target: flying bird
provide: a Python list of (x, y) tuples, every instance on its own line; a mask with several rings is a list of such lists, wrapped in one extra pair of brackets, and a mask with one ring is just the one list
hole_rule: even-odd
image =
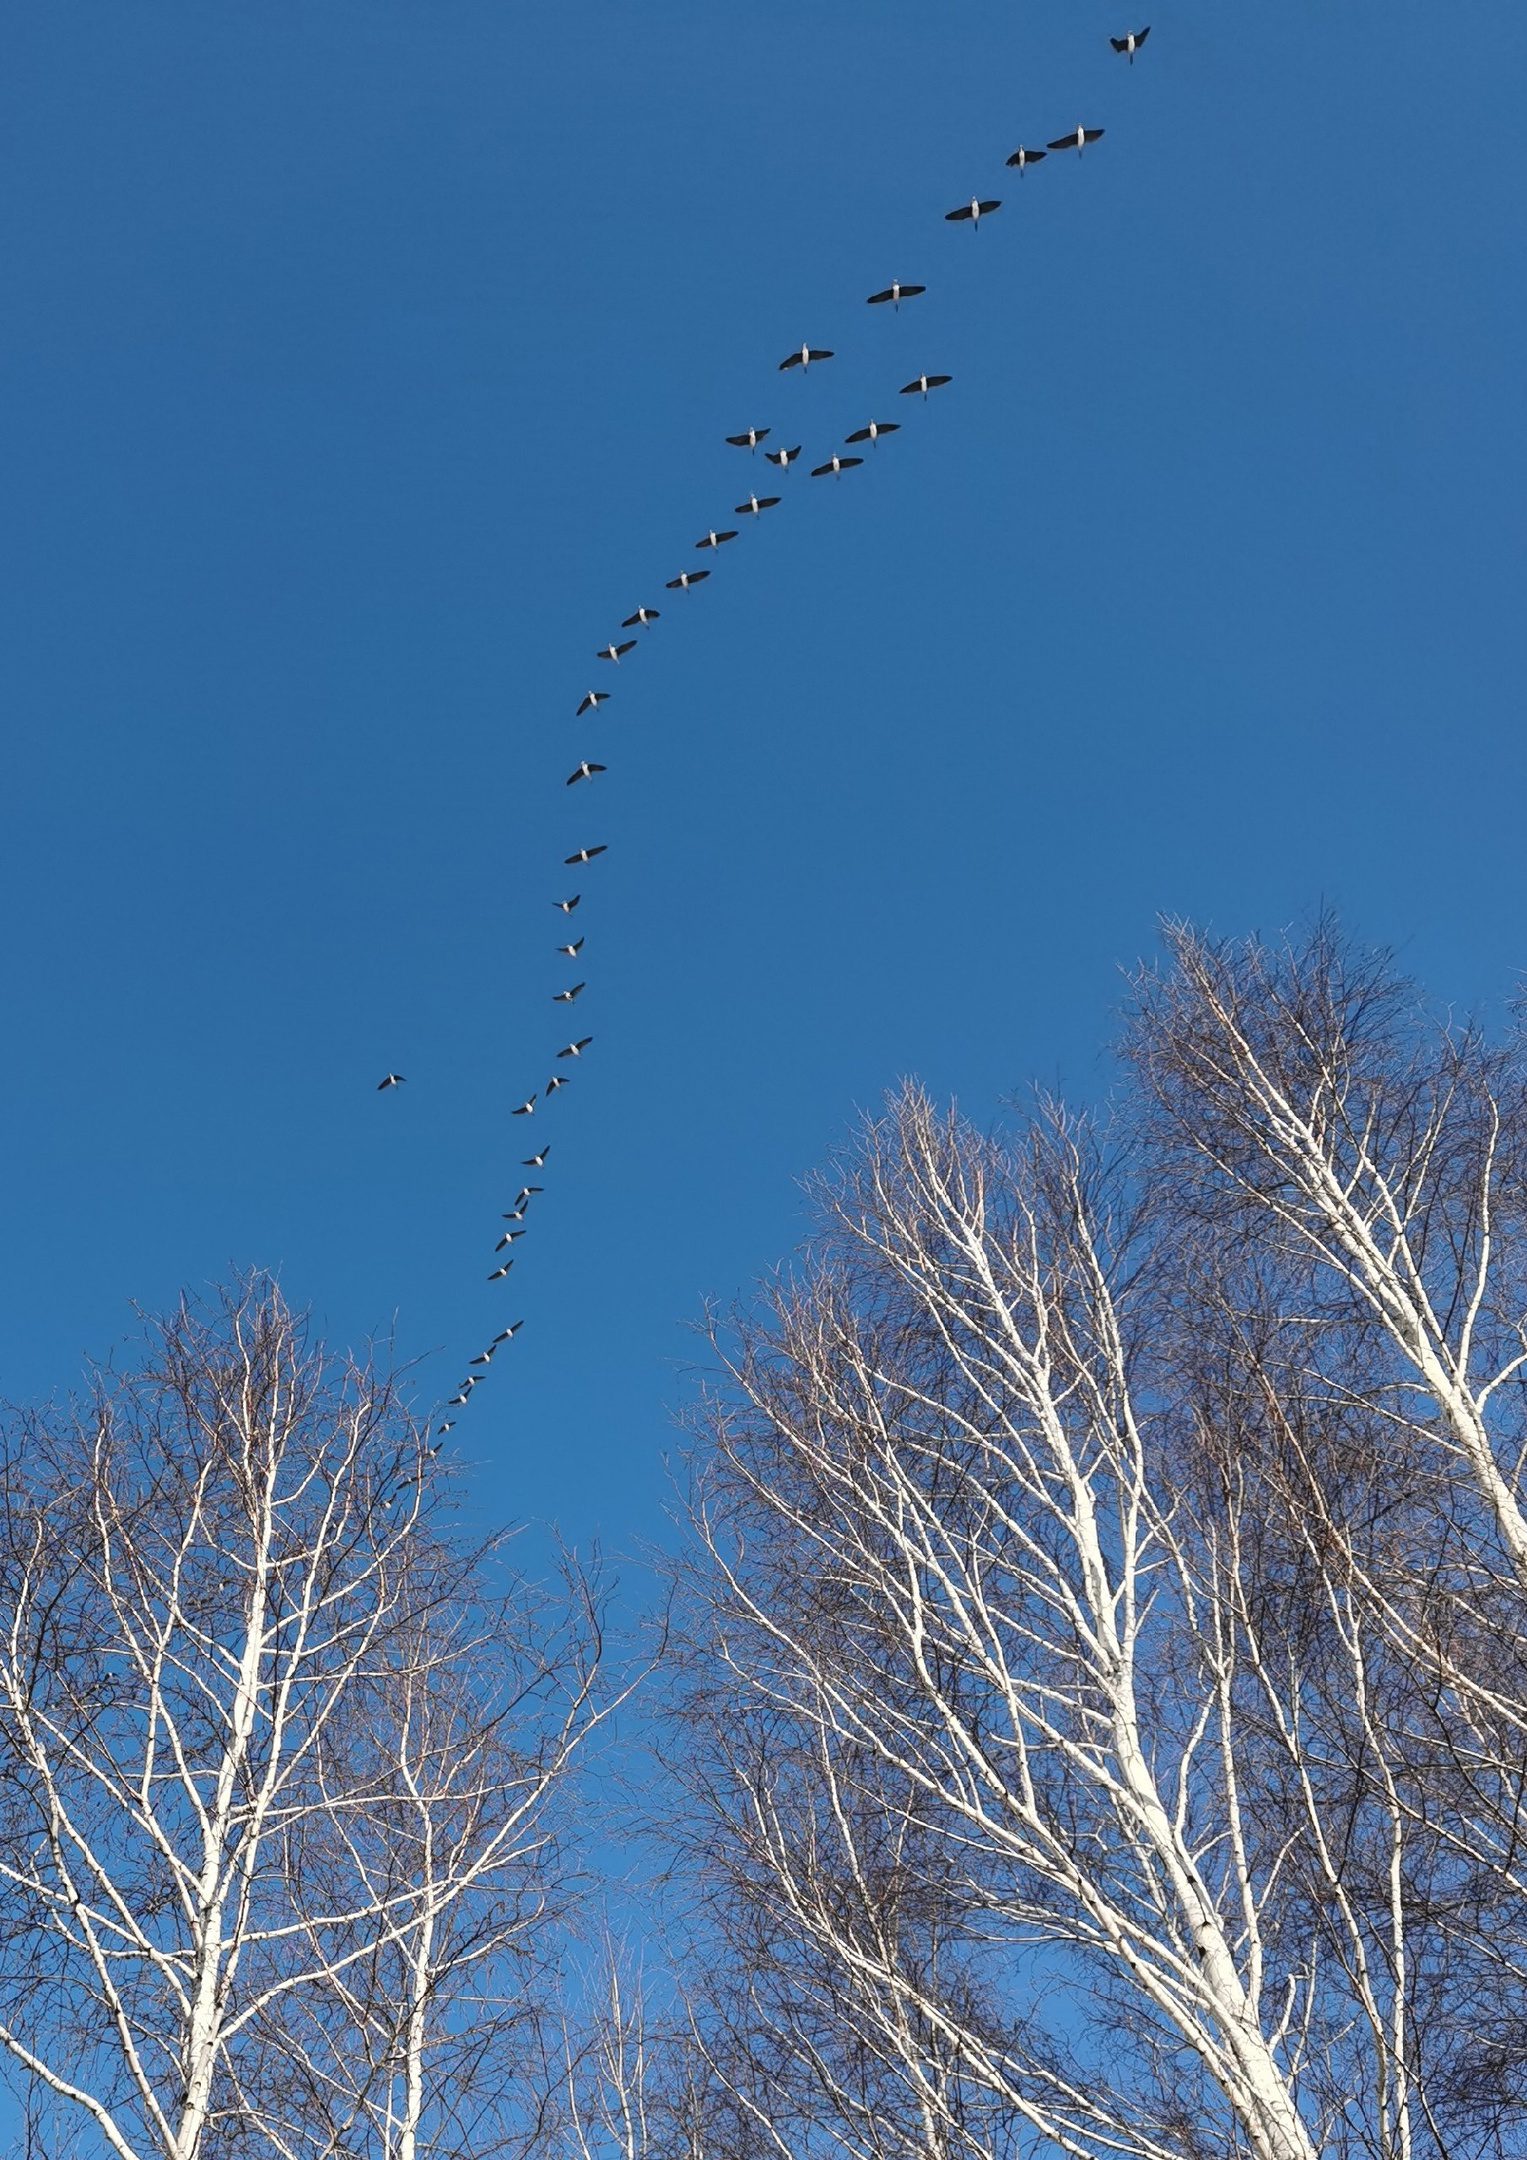
[(845, 457), (835, 454), (828, 462), (812, 469), (812, 477), (830, 474), (839, 474), (844, 470), (862, 465), (864, 459), (856, 457)]
[(1101, 139), (1105, 131), (1101, 129), (1087, 129), (1079, 125), (1074, 131), (1049, 143), (1048, 147), (1052, 152), (1076, 148), (1079, 152), (1084, 151), (1085, 146)]
[(746, 447), (752, 452), (772, 432), (769, 427), (759, 428), (754, 427), (741, 434), (728, 436), (726, 440), (729, 445), (740, 447)]
[(570, 786), (588, 778), (607, 771), (606, 765), (583, 760), (568, 778), (565, 784)]
[(709, 548), (715, 550), (721, 545), (738, 537), (736, 530), (718, 531), (711, 529), (705, 537), (695, 543), (697, 549)]
[(828, 361), (835, 355), (831, 350), (812, 348), (804, 344), (799, 350), (790, 355), (779, 364), (780, 371), (787, 371), (799, 367), (807, 370), (812, 363)]
[(777, 506), (781, 499), (777, 497), (758, 498), (754, 493), (747, 501), (734, 507), (734, 514), (751, 514), (756, 516), (768, 508)]
[(591, 690), (585, 696), (576, 711), (575, 717), (582, 717), (584, 713), (594, 709), (611, 697), (613, 693)]
[(931, 388), (945, 386), (953, 380), (950, 374), (924, 374), (903, 386), (901, 394), (921, 393), (925, 401)]
[(513, 1210), (504, 1212), (500, 1218), (506, 1221), (521, 1222), (525, 1219), (526, 1211), (525, 1207), (518, 1207)]
[(561, 1058), (578, 1057), (591, 1044), (593, 1036), (580, 1039), (558, 1051), (557, 1056)]
[(510, 1115), (516, 1116), (533, 1114), (536, 1106), (537, 1097), (534, 1093), (527, 1101), (513, 1110)]
[(1044, 161), (1048, 153), (1042, 150), (1035, 150), (1020, 146), (1006, 161), (1007, 165), (1022, 173), (1028, 165)]
[(899, 431), (900, 423), (883, 423), (872, 421), (865, 426), (851, 433), (845, 438), (848, 443), (869, 442), (875, 444), (881, 435)]
[(707, 569), (699, 572), (683, 572), (673, 580), (667, 581), (668, 589), (678, 589), (687, 591), (690, 587), (708, 578), (711, 574)]
[(636, 640), (627, 640), (617, 645), (613, 643), (597, 652), (595, 656), (609, 661), (618, 666), (621, 656), (635, 649)]
[(511, 1271), (514, 1265), (514, 1260), (510, 1259), (488, 1275), (487, 1280), (491, 1282), (505, 1279)]
[(524, 1167), (543, 1167), (550, 1152), (550, 1143), (530, 1158), (521, 1159)]
[(405, 1076), (390, 1072), (377, 1086), (377, 1091), (383, 1091), (406, 1083)]
[(555, 948), (560, 956), (575, 957), (580, 953), (586, 941), (586, 937), (581, 937), (576, 942)]
[(495, 1349), (513, 1337), (523, 1325), (523, 1320), (518, 1320), (503, 1329), (493, 1340), (489, 1350)]
[(904, 284), (894, 281), (888, 288), (869, 296), (867, 304), (877, 305), (889, 302), (898, 312), (901, 300), (921, 295), (926, 292), (926, 287), (920, 284)]
[(447, 1399), (447, 1407), (465, 1406), (469, 1400), (469, 1394), (462, 1392), (451, 1398)]
[(765, 455), (767, 460), (782, 470), (786, 470), (801, 454), (801, 445), (790, 448), (783, 448), (773, 451), (766, 451)]
[(572, 987), (559, 992), (554, 995), (553, 1002), (573, 1002), (587, 986), (585, 982), (580, 982)]
[(581, 894), (577, 894), (566, 900), (558, 901), (553, 903), (554, 907), (565, 914), (570, 914), (581, 903)]
[(583, 848), (564, 859), (565, 867), (588, 862), (607, 851), (607, 844), (601, 844), (592, 848)]
[(974, 228), (978, 229), (981, 218), (995, 213), (1001, 206), (1000, 199), (980, 199), (973, 196), (970, 202), (946, 214), (946, 222), (971, 222)]
[(1137, 49), (1144, 44), (1150, 33), (1150, 26), (1148, 25), (1137, 32), (1129, 32), (1124, 38), (1110, 37), (1110, 43), (1115, 53), (1126, 54), (1131, 66)]
[(625, 628), (643, 626), (660, 619), (660, 611), (642, 606), (631, 617), (625, 619), (621, 626)]
[(537, 1186), (521, 1188), (516, 1198), (516, 1207), (521, 1209), (529, 1199), (543, 1192), (544, 1188)]
[(445, 1434), (454, 1428), (455, 1420), (445, 1421), (436, 1429), (437, 1437)]
[(553, 1075), (546, 1084), (546, 1094), (548, 1098), (558, 1089), (570, 1083), (569, 1079), (565, 1076)]
[(494, 1248), (495, 1252), (506, 1250), (513, 1242), (527, 1234), (525, 1231), (512, 1229), (503, 1234)]

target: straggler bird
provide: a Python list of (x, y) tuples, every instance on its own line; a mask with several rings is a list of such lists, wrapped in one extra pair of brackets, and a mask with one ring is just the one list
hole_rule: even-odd
[(618, 665), (621, 657), (635, 648), (636, 641), (628, 640), (617, 645), (613, 643), (597, 652), (596, 656)]
[(925, 401), (931, 388), (945, 386), (953, 380), (950, 374), (924, 374), (903, 386), (901, 394), (921, 393)]
[(607, 771), (606, 765), (583, 760), (568, 778), (565, 784), (570, 786), (588, 778)]
[(781, 499), (777, 497), (758, 498), (755, 493), (744, 503), (734, 506), (734, 514), (751, 514), (756, 516), (771, 507), (777, 506)]
[(584, 936), (575, 942), (570, 944), (559, 946), (556, 950), (559, 955), (570, 957), (576, 957), (581, 951), (587, 940)]
[(784, 471), (801, 455), (801, 446), (765, 452), (766, 459)]
[(1087, 129), (1079, 125), (1076, 130), (1063, 137), (1050, 142), (1048, 146), (1051, 151), (1058, 151), (1076, 148), (1079, 152), (1084, 151), (1085, 146), (1101, 139), (1105, 131), (1101, 129)]
[(405, 1076), (390, 1072), (377, 1086), (377, 1091), (383, 1091), (401, 1084), (406, 1084)]
[(571, 1043), (557, 1052), (559, 1058), (579, 1057), (591, 1043), (594, 1037), (590, 1036)]
[(629, 628), (647, 625), (660, 619), (660, 611), (643, 606), (639, 608), (631, 617), (624, 620), (621, 626)]
[(587, 693), (577, 709), (575, 717), (579, 717), (606, 701), (614, 694), (592, 690)]
[(1149, 24), (1137, 32), (1128, 33), (1124, 38), (1110, 37), (1110, 43), (1115, 53), (1126, 54), (1131, 66), (1136, 52), (1143, 44), (1151, 33)]
[(527, 1101), (513, 1110), (510, 1115), (516, 1116), (533, 1114), (536, 1106), (537, 1096), (533, 1094)]
[(877, 305), (889, 302), (898, 312), (901, 300), (925, 294), (926, 286), (919, 284), (904, 284), (894, 281), (891, 286), (868, 297), (867, 304)]
[(592, 848), (583, 848), (563, 860), (566, 867), (588, 862), (607, 851), (607, 844), (601, 844)]
[(849, 434), (845, 439), (849, 443), (870, 442), (873, 446), (881, 435), (899, 431), (900, 423), (883, 423), (872, 421), (865, 426)]
[(751, 428), (744, 433), (726, 437), (728, 445), (747, 448), (752, 452), (771, 432), (770, 428)]
[(691, 586), (703, 581), (712, 574), (707, 570), (696, 572), (683, 572), (673, 580), (667, 581), (668, 589), (678, 589), (687, 591)]
[(557, 993), (553, 997), (553, 1002), (573, 1002), (587, 986), (585, 982), (581, 982), (569, 988)]
[(1042, 150), (1035, 150), (1020, 146), (1006, 161), (1007, 165), (1022, 173), (1028, 165), (1044, 161), (1048, 153)]
[(521, 1159), (524, 1167), (543, 1167), (550, 1153), (550, 1143), (530, 1158)]
[(799, 367), (807, 370), (812, 363), (829, 361), (834, 355), (833, 350), (812, 348), (804, 344), (798, 351), (793, 353), (779, 364), (780, 371), (787, 371)]
[(739, 536), (735, 530), (717, 532), (715, 529), (710, 529), (705, 537), (695, 543), (697, 549), (717, 549), (721, 545)]
[(813, 477), (831, 474), (839, 474), (844, 470), (862, 465), (862, 458), (854, 457), (842, 457), (835, 454), (828, 462), (812, 470)]
[(1000, 198), (983, 200), (973, 197), (970, 202), (946, 214), (946, 222), (972, 222), (973, 228), (978, 229), (981, 218), (995, 213), (1001, 206)]
[[(565, 914), (569, 914), (581, 904), (581, 894), (573, 896), (569, 899), (552, 903), (557, 909)], [(580, 944), (584, 941), (580, 940)]]

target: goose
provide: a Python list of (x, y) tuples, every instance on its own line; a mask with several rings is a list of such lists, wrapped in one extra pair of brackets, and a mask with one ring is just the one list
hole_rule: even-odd
[(596, 657), (607, 660), (618, 666), (621, 657), (635, 648), (636, 640), (627, 640), (617, 645), (613, 643), (597, 652)]
[(583, 760), (568, 778), (565, 784), (569, 786), (593, 776), (606, 772), (606, 765)]
[(383, 1091), (406, 1083), (405, 1076), (390, 1072), (377, 1086), (377, 1091)]
[(594, 1037), (590, 1036), (575, 1041), (557, 1052), (558, 1058), (575, 1058), (580, 1056), (591, 1043)]
[(668, 589), (678, 589), (687, 591), (690, 587), (708, 578), (711, 574), (707, 569), (699, 572), (683, 572), (673, 580), (667, 581)]
[(523, 1222), (526, 1214), (526, 1209), (522, 1206), (509, 1211), (505, 1211), (500, 1219), (511, 1222)]
[(748, 448), (752, 453), (758, 446), (771, 432), (770, 428), (758, 428), (754, 427), (741, 434), (728, 436), (726, 440), (729, 445)]
[(718, 549), (720, 545), (735, 539), (739, 535), (735, 530), (719, 531), (712, 529), (703, 538), (694, 544), (697, 549)]
[(883, 423), (872, 421), (865, 426), (849, 434), (845, 439), (849, 444), (868, 441), (873, 446), (881, 435), (899, 431), (900, 423)]
[(1075, 148), (1082, 153), (1086, 145), (1101, 139), (1105, 131), (1101, 128), (1087, 129), (1079, 125), (1076, 129), (1067, 135), (1049, 143), (1048, 148), (1053, 151), (1059, 151)]
[(546, 1084), (545, 1092), (548, 1098), (560, 1088), (570, 1083), (569, 1077), (553, 1075)]
[(812, 469), (812, 476), (836, 475), (847, 469), (862, 465), (864, 459), (856, 457), (844, 457), (834, 454), (827, 463)]
[(493, 1282), (507, 1278), (515, 1263), (512, 1258), (489, 1274), (486, 1280)]
[(1122, 38), (1110, 37), (1110, 43), (1114, 52), (1127, 55), (1131, 66), (1137, 51), (1150, 35), (1150, 26), (1148, 25), (1137, 32), (1131, 32)]
[(527, 1167), (543, 1167), (550, 1152), (550, 1143), (539, 1150), (540, 1151), (529, 1158), (522, 1159), (522, 1166)]
[(522, 1187), (516, 1197), (516, 1208), (522, 1208), (533, 1197), (544, 1192), (544, 1188), (537, 1186)]
[(580, 953), (586, 941), (586, 937), (581, 937), (575, 942), (560, 946), (556, 950), (560, 956), (575, 957)]
[(512, 1243), (526, 1234), (524, 1230), (511, 1229), (504, 1233), (494, 1248), (495, 1252), (506, 1250)]
[(903, 284), (899, 282), (894, 282), (886, 289), (868, 296), (867, 304), (876, 305), (891, 303), (894, 310), (899, 311), (900, 300), (925, 294), (926, 287), (920, 284)]
[(591, 848), (582, 848), (564, 860), (564, 866), (571, 866), (588, 862), (607, 851), (607, 844), (600, 844)]
[(465, 1406), (469, 1401), (469, 1394), (462, 1392), (447, 1400), (447, 1407)]
[(562, 990), (554, 995), (553, 1002), (573, 1002), (587, 986), (585, 982), (581, 982), (568, 989)]
[(781, 499), (777, 497), (758, 498), (755, 493), (744, 503), (734, 506), (734, 514), (749, 514), (757, 516), (767, 509), (778, 505)]
[[(554, 902), (554, 907), (565, 914), (569, 914), (581, 904), (581, 894), (576, 894), (570, 898)], [(584, 941), (580, 940), (580, 944)]]
[(812, 348), (804, 344), (798, 351), (793, 353), (779, 363), (780, 371), (788, 371), (799, 367), (807, 371), (812, 363), (830, 360), (834, 355), (833, 350)]
[(523, 1320), (518, 1320), (500, 1331), (490, 1345), (490, 1354), (504, 1343), (511, 1339), (520, 1329), (524, 1325)]
[(974, 229), (978, 229), (981, 218), (995, 213), (1002, 206), (999, 199), (983, 200), (973, 197), (968, 205), (964, 205), (946, 214), (946, 222), (971, 222)]
[(1028, 165), (1044, 161), (1048, 153), (1042, 150), (1034, 150), (1021, 146), (1005, 160), (1009, 168), (1017, 169), (1021, 175)]
[(925, 401), (931, 388), (945, 386), (953, 380), (950, 374), (923, 374), (902, 387), (901, 395), (920, 393)]
[[(442, 1423), (436, 1430), (436, 1437), (444, 1435), (453, 1429), (456, 1421), (450, 1420)], [(436, 1450), (430, 1450), (432, 1455)]]
[(590, 690), (577, 708), (575, 717), (581, 717), (587, 712), (596, 708), (611, 697), (613, 693)]
[(786, 470), (801, 455), (801, 445), (791, 448), (783, 448), (773, 451), (766, 451), (765, 455), (767, 460), (782, 470)]
[(534, 1093), (526, 1102), (512, 1110), (511, 1115), (517, 1116), (533, 1114), (536, 1106), (537, 1097)]
[(621, 626), (626, 628), (644, 626), (660, 619), (660, 611), (643, 606), (638, 608), (632, 617), (625, 619)]

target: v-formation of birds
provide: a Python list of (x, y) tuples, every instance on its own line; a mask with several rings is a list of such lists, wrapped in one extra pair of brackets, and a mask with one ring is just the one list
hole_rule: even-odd
[[(510, 1226), (498, 1238), (488, 1282), (506, 1281), (517, 1264), (512, 1246), (525, 1235), (529, 1208), (544, 1188), (525, 1184), (501, 1219)], [(1021, 175), (1050, 156), (1072, 150), (1080, 154), (1103, 138), (1104, 130), (1080, 125), (1038, 149), (1019, 146), (1005, 162)], [(753, 455), (758, 452), (783, 475), (802, 456), (802, 446), (773, 443), (773, 427), (754, 425), (724, 438), (728, 444)], [(470, 1362), (471, 1369), (444, 1406), (452, 1411), (465, 1407), (502, 1346), (517, 1334), (524, 1322), (517, 1319), (499, 1331)], [(780, 374), (805, 376), (835, 359), (834, 349), (804, 342), (777, 363)], [(1002, 199), (976, 195), (945, 213), (946, 222), (976, 230), (1002, 209)], [(867, 296), (867, 305), (899, 315), (903, 304), (926, 296), (926, 284), (896, 280)], [(544, 1083), (507, 1113), (514, 1118), (534, 1118), (571, 1079), (569, 1073), (554, 1071)], [(836, 450), (809, 468), (811, 477), (836, 479), (864, 465), (865, 457)], [(872, 419), (846, 436), (844, 445), (876, 448), (881, 438), (899, 433), (902, 422)], [(922, 372), (901, 386), (899, 395), (923, 399), (953, 381), (950, 373)], [(598, 648), (593, 657), (616, 669), (639, 648), (640, 637), (627, 637)], [(750, 493), (732, 514), (755, 519), (783, 504), (783, 495)], [(1131, 65), (1151, 32), (1149, 26), (1109, 39), (1112, 49)], [(712, 526), (693, 545), (711, 556), (739, 538), (739, 529)], [(666, 589), (687, 595), (712, 575), (709, 567), (683, 570), (666, 582)], [(643, 603), (621, 622), (621, 630), (643, 632), (662, 619), (662, 610)], [(606, 775), (607, 765), (584, 756), (566, 778), (568, 789)], [(576, 1038), (555, 1051), (555, 1063), (580, 1060), (595, 1045), (593, 1033)], [(597, 713), (615, 693), (591, 687), (576, 706), (575, 718)], [(592, 843), (565, 857), (564, 867), (582, 868), (608, 852), (605, 843)], [(552, 1003), (570, 1007), (589, 986), (584, 979), (554, 992)], [(554, 948), (558, 956), (577, 963), (584, 952), (586, 934)], [(552, 906), (568, 919), (582, 904), (582, 891), (553, 899)], [(543, 1169), (552, 1150), (548, 1142), (521, 1159), (525, 1169)], [(377, 1085), (379, 1093), (405, 1085), (406, 1076), (390, 1071)], [(450, 1416), (436, 1428), (436, 1441), (455, 1427)]]

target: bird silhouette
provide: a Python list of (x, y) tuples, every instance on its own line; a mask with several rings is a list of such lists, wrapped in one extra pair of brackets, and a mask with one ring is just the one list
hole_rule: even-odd
[(511, 1111), (511, 1116), (534, 1114), (538, 1097), (534, 1094), (525, 1102)]
[(509, 1275), (515, 1263), (512, 1258), (488, 1275), (487, 1280), (492, 1282), (504, 1279)]
[(729, 445), (748, 448), (752, 453), (757, 447), (772, 431), (769, 427), (763, 428), (752, 428), (741, 434), (728, 436), (726, 440)]
[(849, 434), (845, 439), (849, 444), (869, 441), (873, 446), (881, 435), (899, 431), (900, 423), (884, 423), (872, 421), (865, 426)]
[(636, 640), (628, 640), (617, 644), (613, 643), (597, 652), (595, 656), (618, 665), (621, 657), (635, 648)]
[(590, 690), (577, 708), (575, 717), (581, 717), (587, 712), (596, 708), (611, 697), (613, 693)]
[(901, 394), (909, 394), (920, 393), (925, 401), (930, 390), (935, 387), (945, 386), (953, 380), (950, 374), (924, 374), (903, 386)]
[(767, 509), (778, 505), (781, 499), (777, 497), (758, 498), (755, 493), (745, 502), (734, 506), (734, 514), (745, 514), (758, 515)]
[(383, 1091), (406, 1083), (405, 1076), (390, 1072), (377, 1086), (377, 1091)]
[(735, 530), (718, 531), (711, 529), (706, 536), (694, 544), (697, 549), (716, 549), (739, 536)]
[(696, 572), (683, 572), (676, 578), (667, 582), (668, 589), (688, 590), (692, 586), (703, 581), (712, 574), (707, 570)]
[(515, 1241), (527, 1234), (524, 1230), (515, 1230), (511, 1229), (503, 1234), (494, 1248), (495, 1252), (506, 1250)]
[(586, 941), (586, 937), (581, 937), (576, 942), (560, 946), (556, 950), (559, 955), (571, 957), (576, 957), (581, 951)]
[(571, 866), (588, 862), (607, 851), (607, 844), (601, 844), (594, 847), (581, 849), (564, 859), (564, 866)]
[(544, 1192), (544, 1188), (537, 1186), (522, 1187), (516, 1198), (516, 1208), (522, 1207), (533, 1197)]
[(973, 196), (969, 203), (945, 214), (947, 222), (970, 222), (974, 228), (978, 229), (981, 218), (995, 213), (1001, 206), (1000, 199), (980, 199)]
[(1048, 153), (1042, 150), (1035, 150), (1020, 146), (1006, 161), (1008, 166), (1018, 170), (1021, 174), (1029, 165), (1044, 161)]
[(581, 904), (581, 894), (577, 894), (566, 900), (557, 901), (553, 903), (554, 907), (565, 914), (569, 914)]
[(631, 617), (624, 620), (621, 626), (626, 628), (644, 626), (660, 619), (660, 611), (642, 606)]
[(569, 786), (593, 776), (603, 773), (608, 770), (605, 765), (584, 760), (569, 776), (565, 784)]
[(550, 1151), (550, 1143), (531, 1157), (522, 1159), (522, 1165), (526, 1167), (534, 1167), (538, 1168), (544, 1166)]
[(777, 450), (765, 452), (766, 459), (780, 469), (785, 471), (801, 454), (801, 445), (791, 448), (781, 448)]
[(812, 476), (836, 475), (847, 469), (862, 465), (864, 459), (857, 457), (845, 457), (835, 454), (825, 463), (812, 469)]
[(546, 1084), (545, 1092), (548, 1099), (560, 1088), (570, 1083), (568, 1076), (553, 1075)]
[(779, 363), (780, 371), (788, 371), (798, 367), (807, 370), (811, 364), (825, 362), (835, 356), (832, 350), (812, 348), (804, 344), (801, 348)]
[(1137, 51), (1144, 43), (1151, 32), (1149, 24), (1139, 31), (1127, 33), (1124, 37), (1110, 37), (1110, 44), (1116, 53), (1127, 55), (1131, 66)]
[(557, 1053), (558, 1058), (575, 1058), (580, 1056), (591, 1043), (594, 1037), (590, 1036), (578, 1040), (561, 1049)]
[(553, 1002), (573, 1002), (587, 986), (585, 982), (581, 982), (569, 988), (557, 993), (553, 997)]
[(894, 281), (888, 288), (868, 296), (868, 305), (880, 305), (889, 302), (898, 312), (901, 300), (925, 294), (926, 287), (920, 284), (904, 284)]
[(1074, 148), (1080, 152), (1084, 150), (1085, 146), (1101, 139), (1105, 131), (1101, 128), (1087, 129), (1079, 125), (1074, 131), (1049, 143), (1048, 148), (1052, 151), (1060, 151)]

